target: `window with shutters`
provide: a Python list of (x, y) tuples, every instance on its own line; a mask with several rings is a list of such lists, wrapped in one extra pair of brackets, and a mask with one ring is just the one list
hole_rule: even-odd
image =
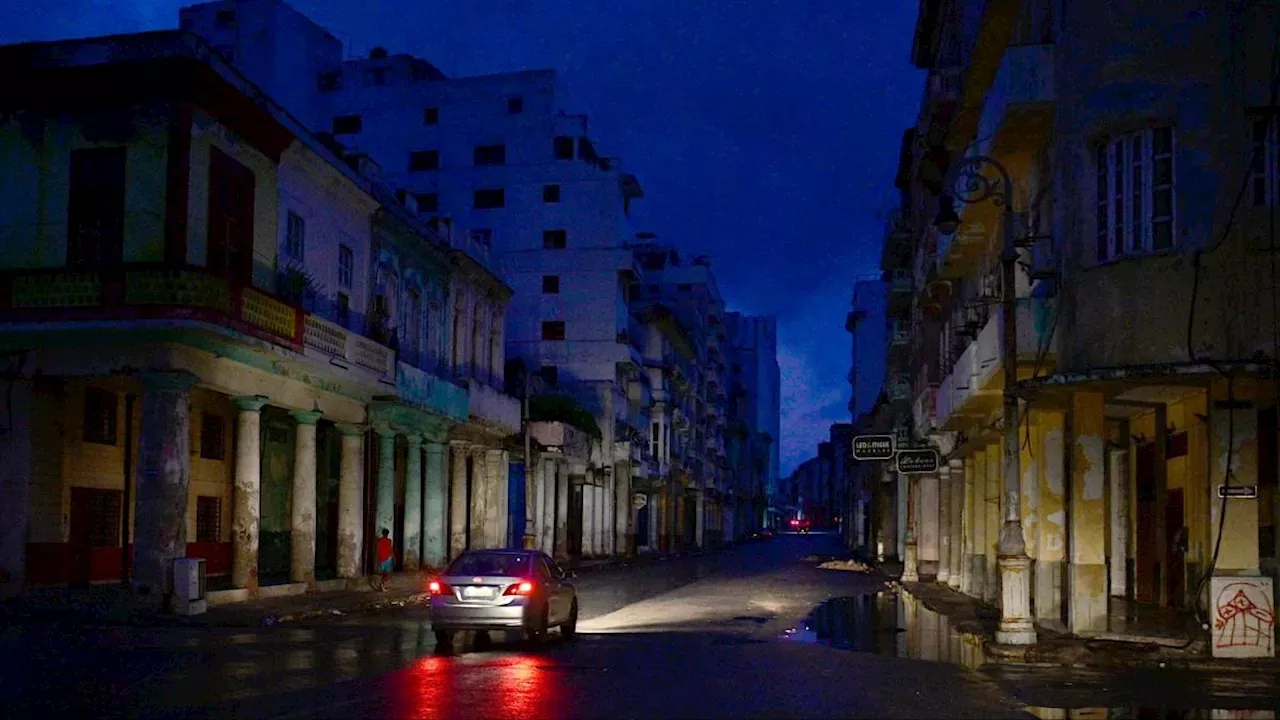
[(505, 190), (501, 188), (494, 189), (485, 189), (475, 190), (473, 194), (473, 205), (474, 209), (499, 209), (505, 207)]
[(548, 341), (563, 341), (565, 338), (565, 321), (543, 321), (541, 327), (541, 339)]
[(226, 431), (223, 416), (206, 412), (201, 414), (200, 437), (200, 456), (205, 459), (218, 460), (224, 460), (226, 449)]
[(116, 445), (117, 439), (117, 393), (94, 387), (86, 387), (84, 401), (83, 440), (88, 443)]
[(567, 245), (567, 234), (565, 230), (559, 229), (555, 230), (543, 230), (543, 249), (565, 249)]
[(105, 264), (116, 264), (122, 262), (125, 207), (126, 150), (123, 146), (72, 150), (71, 154), (68, 202), (67, 261), (68, 266), (84, 266), (99, 267)]
[(196, 542), (205, 543), (215, 543), (220, 541), (221, 517), (221, 498), (210, 496), (198, 496), (196, 507)]
[(1174, 163), (1175, 139), (1172, 126), (1146, 129), (1110, 139), (1096, 149), (1096, 260), (1102, 262), (1126, 256), (1169, 250), (1174, 246), (1176, 231), (1176, 179)]

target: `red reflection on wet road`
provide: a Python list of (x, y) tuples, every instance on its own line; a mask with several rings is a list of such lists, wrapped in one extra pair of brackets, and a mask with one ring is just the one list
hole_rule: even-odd
[(560, 682), (546, 658), (528, 654), (486, 656), (464, 655), (453, 657), (435, 655), (420, 657), (411, 667), (391, 677), (393, 705), (390, 714), (396, 717), (427, 718), (460, 717), (508, 718), (518, 720), (552, 717), (562, 690)]

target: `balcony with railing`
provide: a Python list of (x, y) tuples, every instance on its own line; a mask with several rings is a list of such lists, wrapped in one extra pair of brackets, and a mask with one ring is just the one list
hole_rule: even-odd
[(130, 264), (107, 268), (59, 268), (0, 271), (0, 322), (100, 323), (104, 322), (173, 324), (201, 323), (228, 328), (301, 353), (304, 343), (304, 311), (272, 294), (246, 284), (241, 285), (197, 267), (178, 267), (155, 264)]
[(468, 413), (470, 421), (503, 435), (511, 435), (519, 432), (521, 425), (521, 405), (519, 400), (480, 382), (467, 382), (468, 400)]
[[(998, 309), (989, 314), (976, 336), (966, 344), (954, 359), (949, 372), (940, 385), (937, 403), (937, 424), (943, 430), (959, 430), (973, 418), (985, 418), (999, 407), (1003, 391), (1004, 377), (1002, 363), (1003, 341), (1003, 314)], [(1019, 298), (1016, 307), (1018, 372), (1020, 379), (1030, 376), (1038, 362), (1041, 373), (1051, 368), (1057, 348), (1057, 337), (1053, 327), (1054, 300), (1047, 298)]]

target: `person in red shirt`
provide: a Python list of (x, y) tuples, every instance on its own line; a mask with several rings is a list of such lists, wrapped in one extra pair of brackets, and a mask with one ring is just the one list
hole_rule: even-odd
[(382, 593), (387, 591), (386, 585), (393, 567), (393, 543), (389, 537), (389, 529), (383, 528), (376, 544), (376, 549), (378, 565), (377, 569), (378, 573), (375, 577), (376, 581), (374, 588)]

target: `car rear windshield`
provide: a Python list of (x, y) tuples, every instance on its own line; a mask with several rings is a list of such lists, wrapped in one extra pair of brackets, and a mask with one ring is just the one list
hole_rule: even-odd
[(450, 565), (447, 574), (452, 576), (465, 575), (476, 575), (524, 577), (530, 575), (530, 565), (529, 556), (525, 555), (489, 553), (477, 553), (462, 555)]

